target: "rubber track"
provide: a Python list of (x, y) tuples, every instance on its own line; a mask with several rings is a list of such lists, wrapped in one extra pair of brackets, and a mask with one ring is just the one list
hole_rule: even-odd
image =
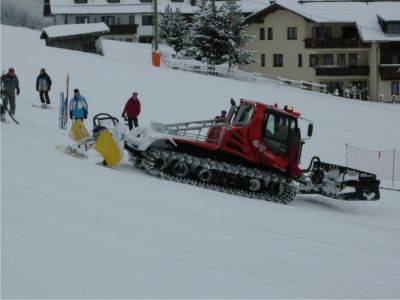
[[(203, 158), (161, 149), (152, 149), (145, 152), (145, 157), (141, 161), (134, 154), (130, 153), (130, 162), (139, 167), (142, 167), (151, 175), (164, 179), (188, 184), (208, 189), (249, 198), (259, 199), (269, 201), (286, 204), (294, 200), (296, 193), (296, 187), (282, 176), (280, 176), (271, 172), (268, 174), (260, 172), (259, 170), (217, 161), (207, 158)], [(204, 183), (191, 178), (180, 178), (165, 172), (166, 168), (174, 161), (188, 162), (194, 169), (200, 166), (206, 167), (214, 171), (227, 173), (231, 175), (243, 177), (263, 179), (267, 181), (278, 181), (285, 187), (284, 192), (277, 196), (270, 195), (269, 193), (256, 193), (237, 188), (231, 188), (209, 183)], [(160, 161), (164, 162), (161, 167), (157, 165)]]

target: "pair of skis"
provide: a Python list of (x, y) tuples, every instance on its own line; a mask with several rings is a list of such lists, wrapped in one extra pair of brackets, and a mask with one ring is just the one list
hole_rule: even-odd
[(69, 74), (67, 74), (66, 77), (66, 86), (65, 95), (63, 91), (60, 94), (60, 101), (59, 120), (59, 129), (67, 130), (68, 124), (68, 117), (69, 111), (68, 111), (69, 91)]
[[(19, 123), (14, 117), (9, 110), (7, 106), (7, 105), (2, 104), (2, 108), (3, 106), (13, 121), (17, 124), (19, 124)], [(2, 99), (3, 101), (3, 98)]]

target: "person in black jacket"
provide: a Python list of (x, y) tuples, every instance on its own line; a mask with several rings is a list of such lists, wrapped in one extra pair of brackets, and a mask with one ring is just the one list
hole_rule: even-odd
[(50, 107), (50, 99), (48, 93), (50, 91), (52, 83), (50, 76), (47, 74), (44, 68), (40, 69), (40, 73), (37, 78), (36, 83), (36, 89), (39, 93), (40, 98), (41, 102), (41, 107), (43, 108)]
[(9, 68), (9, 69), (8, 73), (2, 76), (1, 79), (2, 93), (3, 105), (7, 106), (10, 105), (10, 112), (13, 116), (15, 114), (16, 106), (16, 102), (15, 91), (17, 96), (19, 95), (20, 91), (19, 85), (19, 81), (14, 69), (15, 68)]

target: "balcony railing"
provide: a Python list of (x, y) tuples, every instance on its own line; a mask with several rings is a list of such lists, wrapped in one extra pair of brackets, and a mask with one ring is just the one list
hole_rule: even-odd
[(320, 39), (306, 38), (305, 41), (305, 48), (370, 48), (372, 44), (362, 42), (361, 39), (334, 39), (336, 38), (330, 39)]
[(315, 67), (316, 71), (316, 76), (368, 76), (369, 74), (369, 66), (348, 66), (344, 67), (328, 66), (317, 66)]
[(385, 66), (381, 65), (380, 67), (379, 65), (379, 75), (380, 73), (381, 80), (400, 80), (400, 65), (390, 66), (391, 65)]
[(105, 35), (121, 35), (136, 34), (137, 32), (137, 24), (129, 24), (127, 25), (107, 25), (110, 29), (110, 31)]

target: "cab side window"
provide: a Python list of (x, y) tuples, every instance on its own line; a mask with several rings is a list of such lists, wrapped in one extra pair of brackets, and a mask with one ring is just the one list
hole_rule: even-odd
[(278, 116), (270, 113), (268, 113), (266, 118), (264, 131), (263, 138), (265, 143), (273, 152), (278, 153), (288, 153), (288, 145), (289, 129), (293, 125), (290, 119), (282, 116)]
[(233, 123), (237, 124), (241, 124), (245, 125), (250, 121), (254, 111), (254, 108), (253, 108), (249, 106), (241, 105), (238, 110), (233, 121)]
[(275, 116), (271, 114), (269, 114), (267, 118), (266, 125), (265, 135), (268, 137), (274, 136), (275, 134)]

